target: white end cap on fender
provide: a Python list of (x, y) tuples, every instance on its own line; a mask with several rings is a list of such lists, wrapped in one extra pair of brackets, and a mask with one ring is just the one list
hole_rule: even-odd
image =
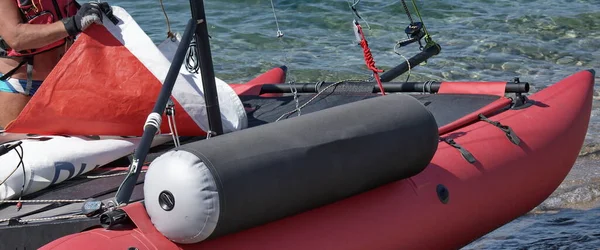
[(159, 232), (176, 243), (188, 244), (200, 242), (208, 238), (215, 230), (219, 217), (220, 208), (219, 195), (214, 177), (205, 164), (195, 155), (186, 151), (170, 151), (155, 159), (150, 166), (145, 178), (144, 192), (145, 206), (151, 220)]

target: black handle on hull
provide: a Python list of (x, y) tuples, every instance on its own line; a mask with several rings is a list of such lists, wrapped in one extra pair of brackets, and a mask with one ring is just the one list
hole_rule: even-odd
[[(440, 90), (441, 82), (391, 82), (383, 84), (385, 92), (419, 92), (436, 93)], [(298, 93), (317, 93), (319, 90), (319, 85), (321, 89), (325, 86), (333, 83), (324, 83), (320, 84), (310, 83), (297, 83), (295, 84), (266, 84), (262, 86), (261, 93), (291, 93), (294, 88), (296, 89)], [(529, 83), (524, 82), (520, 83), (507, 82), (505, 90), (506, 93), (527, 93), (530, 87)], [(372, 82), (351, 82), (354, 84), (373, 84), (373, 89), (372, 93), (376, 93), (380, 91), (378, 86)]]

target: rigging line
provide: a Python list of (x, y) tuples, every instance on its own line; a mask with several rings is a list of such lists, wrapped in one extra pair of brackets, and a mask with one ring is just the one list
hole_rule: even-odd
[[(275, 122), (277, 122), (283, 119), (288, 117), (293, 114), (300, 111), (305, 107), (315, 100), (330, 88), (346, 82), (360, 82), (363, 80), (351, 79), (346, 79), (348, 80), (344, 80), (333, 83), (320, 90), (317, 86), (316, 89), (319, 92), (313, 96), (307, 101), (303, 104), (299, 106), (295, 106), (297, 107), (295, 109), (285, 113), (280, 116)], [(324, 82), (318, 82), (317, 85), (319, 86)]]
[[(20, 159), (20, 160), (19, 164), (22, 166), (23, 176), (23, 182), (18, 200), (21, 201), (21, 200), (23, 196), (27, 179), (26, 180), (26, 175), (25, 166), (23, 161), (24, 157), (24, 151), (21, 145), (18, 146), (21, 151), (20, 153), (15, 147), (15, 152), (16, 152)], [(22, 205), (22, 203), (20, 202), (16, 204), (17, 208), (17, 212), (18, 211), (21, 209)]]
[(394, 47), (394, 53), (395, 53), (400, 56), (406, 61), (408, 68), (407, 77), (405, 81), (406, 82), (408, 82), (410, 78), (411, 74), (411, 68), (412, 68), (409, 60), (397, 50), (398, 46), (398, 44), (397, 43)]
[(355, 0), (351, 5), (350, 0), (349, 0), (346, 2), (350, 5), (349, 6), (356, 16), (360, 19), (362, 19), (362, 18), (359, 14), (356, 8), (356, 7), (360, 2), (362, 0)]
[[(277, 29), (277, 38), (279, 38), (279, 42), (283, 50), (285, 51), (283, 57), (283, 61), (284, 65), (288, 66), (289, 62), (289, 53), (287, 49), (286, 48), (286, 44), (283, 40), (282, 38), (284, 34), (280, 29), (277, 16), (276, 17), (276, 12), (273, 0), (270, 0), (271, 6)], [(287, 78), (292, 80), (287, 83), (291, 84), (295, 82), (295, 78), (292, 74), (288, 74)], [(299, 105), (297, 97), (297, 96), (296, 92), (294, 95), (294, 99), (296, 103), (296, 107), (297, 106)]]
[(378, 73), (385, 72), (382, 70), (377, 68), (375, 64), (375, 61), (373, 57), (367, 41), (363, 32), (362, 28), (358, 22), (355, 22), (356, 30), (357, 34), (359, 35), (361, 39), (360, 44), (363, 49), (363, 53), (366, 65), (373, 72), (373, 76), (377, 82), (378, 85), (380, 89), (382, 95), (386, 95), (380, 78), (378, 74)]
[(280, 38), (284, 36), (283, 32), (280, 29), (278, 21), (276, 14), (276, 13), (273, 0), (270, 0), (271, 4), (272, 10), (274, 17), (277, 29), (277, 37)]
[(167, 38), (175, 39), (175, 35), (172, 33), (170, 23), (168, 16), (164, 7), (163, 0), (159, 0), (163, 13), (166, 19), (167, 29), (168, 29), (167, 34)]
[[(437, 45), (433, 40), (429, 33), (428, 32), (425, 24), (423, 20), (419, 10), (415, 1), (416, 0), (411, 0), (416, 13), (420, 20), (423, 26), (423, 30), (425, 34), (425, 40), (428, 47)], [(403, 0), (402, 0), (403, 2), (405, 1)]]
[[(407, 5), (405, 1), (406, 0), (401, 0), (401, 2), (408, 17), (411, 24), (415, 23), (414, 22), (414, 21), (409, 10)], [(414, 0), (413, 3), (414, 5)]]
[[(110, 174), (96, 175), (91, 175), (83, 176), (82, 178), (90, 179), (94, 179), (107, 178), (121, 176), (126, 175), (129, 173), (127, 172), (121, 172), (119, 173)], [(148, 171), (146, 170), (142, 170), (141, 173), (145, 173)]]
[[(64, 216), (42, 217), (42, 218), (22, 219), (21, 219), (17, 221), (21, 223), (38, 222), (46, 221), (59, 220), (70, 219), (83, 218), (87, 218), (87, 216), (85, 215), (66, 215)], [(0, 223), (3, 223), (8, 222), (12, 219), (0, 219)]]
[(200, 68), (199, 60), (196, 51), (197, 42), (195, 37), (193, 37), (189, 47), (186, 55), (185, 66), (189, 73), (196, 74), (199, 72)]
[(371, 28), (367, 20), (361, 16), (358, 12), (357, 8), (356, 7), (360, 2), (362, 0), (353, 0), (353, 2), (352, 2), (349, 0), (347, 0), (347, 2), (354, 15), (360, 20), (364, 21), (368, 30), (371, 30)]
[[(19, 162), (17, 165), (9, 175), (1, 182), (0, 181), (0, 186), (4, 184), (11, 177), (12, 177), (15, 172), (21, 167), (23, 172), (23, 182), (18, 200), (17, 207), (17, 211), (19, 211), (22, 205), (21, 200), (24, 193), (25, 188), (27, 179), (26, 177), (26, 173), (25, 166), (23, 161), (24, 155), (24, 151), (22, 146), (20, 145), (19, 145), (13, 149), (15, 151), (19, 158)], [(0, 201), (0, 205), (1, 203), (3, 201)]]
[(18, 153), (17, 148), (12, 149), (16, 152), (19, 157), (20, 161), (19, 162), (13, 170), (12, 170), (10, 174), (9, 174), (0, 182), (0, 186), (4, 184), (19, 168), (22, 164), (23, 162), (23, 158), (20, 156), (23, 155)]
[[(421, 15), (416, 4), (415, 0), (412, 0), (412, 3), (416, 13), (422, 23), (423, 23), (423, 20)], [(403, 2), (404, 4), (404, 0), (402, 0)]]
[(72, 203), (83, 203), (87, 200), (83, 199), (62, 199), (50, 200), (52, 199), (43, 200), (39, 199), (41, 200), (0, 200), (0, 204), (5, 204), (24, 203)]

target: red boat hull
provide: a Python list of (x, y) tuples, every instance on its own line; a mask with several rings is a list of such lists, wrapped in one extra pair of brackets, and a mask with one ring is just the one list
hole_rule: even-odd
[[(124, 208), (135, 224), (134, 228), (123, 230), (96, 229), (58, 239), (41, 249), (126, 249), (132, 247), (139, 249), (342, 249), (451, 249), (461, 247), (533, 209), (550, 195), (564, 179), (573, 165), (584, 140), (591, 113), (594, 79), (594, 74), (589, 71), (581, 71), (529, 97), (535, 103), (530, 107), (519, 110), (508, 110), (490, 118), (511, 127), (521, 140), (519, 147), (510, 142), (502, 130), (486, 122), (467, 120), (440, 128), (442, 137), (450, 137), (471, 153), (478, 160), (472, 164), (466, 161), (458, 150), (444, 142), (440, 142), (436, 155), (425, 170), (412, 178), (401, 180), (329, 205), (248, 230), (192, 245), (178, 245), (165, 238), (154, 228), (141, 203), (132, 204)], [(445, 203), (440, 200), (438, 189), (441, 185), (447, 189), (448, 197)]]

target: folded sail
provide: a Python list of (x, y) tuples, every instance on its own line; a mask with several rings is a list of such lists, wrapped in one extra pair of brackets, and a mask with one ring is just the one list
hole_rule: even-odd
[[(43, 134), (140, 136), (143, 132), (143, 127), (148, 115), (152, 110), (170, 66), (170, 61), (174, 53), (173, 44), (163, 43), (163, 50), (159, 49), (124, 9), (113, 6), (113, 12), (120, 22), (114, 26), (106, 17), (104, 26), (95, 25), (81, 35), (54, 69), (17, 119), (10, 124), (6, 130), (11, 133), (28, 133)], [(183, 67), (171, 95), (175, 106), (175, 118), (179, 136), (205, 135), (208, 128), (202, 84), (200, 75), (187, 73)], [(242, 129), (247, 125), (246, 116), (243, 105), (231, 87), (221, 80), (216, 79), (222, 113), (224, 131), (229, 132)], [(163, 114), (162, 133), (168, 133), (170, 128)]]
[[(0, 156), (0, 182), (5, 181), (0, 186), (0, 201), (8, 199), (16, 199), (21, 196), (37, 192), (55, 184), (61, 183), (72, 178), (82, 175), (122, 157), (129, 155), (139, 144), (141, 140), (139, 137), (127, 138), (116, 136), (89, 137), (83, 136), (24, 136), (27, 138), (20, 138), (23, 155), (19, 155), (17, 149)], [(152, 146), (159, 145), (171, 140), (171, 136), (163, 135), (154, 138)]]

